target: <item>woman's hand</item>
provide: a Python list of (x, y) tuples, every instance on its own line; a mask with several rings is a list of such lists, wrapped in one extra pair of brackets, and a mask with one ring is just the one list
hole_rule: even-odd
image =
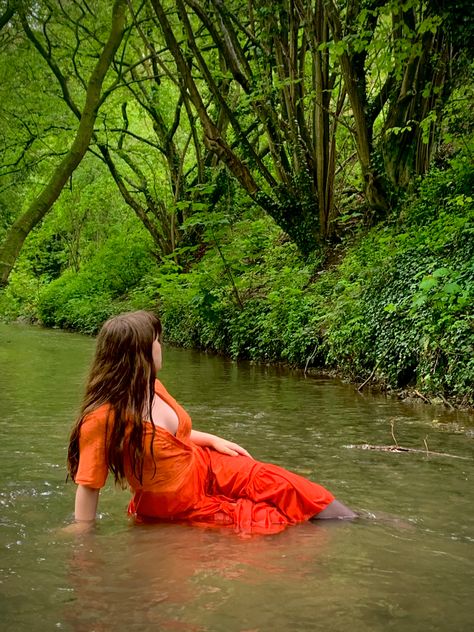
[(63, 534), (82, 535), (90, 533), (94, 530), (95, 526), (95, 521), (75, 521), (60, 529), (60, 533)]
[(211, 445), (212, 448), (220, 453), (232, 456), (244, 455), (245, 456), (251, 457), (248, 451), (239, 445), (235, 443), (222, 438), (216, 436), (214, 440)]
[(193, 430), (191, 432), (191, 440), (197, 445), (205, 447), (209, 447), (221, 453), (232, 456), (242, 455), (247, 456), (252, 458), (248, 451), (237, 444), (212, 434)]

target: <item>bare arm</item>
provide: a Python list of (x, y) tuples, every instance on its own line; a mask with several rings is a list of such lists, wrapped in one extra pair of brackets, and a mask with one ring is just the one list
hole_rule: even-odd
[(219, 452), (232, 456), (242, 455), (247, 456), (251, 455), (243, 448), (237, 444), (209, 433), (200, 432), (192, 429), (190, 439), (197, 445), (205, 447), (210, 447)]
[(62, 528), (60, 532), (67, 534), (81, 535), (89, 533), (94, 528), (99, 496), (99, 489), (85, 486), (81, 484), (77, 485), (75, 501), (75, 511), (74, 513), (75, 521)]
[(79, 484), (77, 487), (75, 501), (75, 520), (79, 522), (91, 522), (95, 520), (99, 496), (99, 489), (84, 486)]

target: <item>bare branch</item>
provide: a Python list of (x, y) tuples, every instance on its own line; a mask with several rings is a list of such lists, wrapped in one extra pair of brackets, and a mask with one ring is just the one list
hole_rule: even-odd
[(64, 100), (77, 118), (81, 119), (81, 112), (73, 100), (69, 91), (66, 78), (64, 76), (56, 63), (32, 31), (29, 25), (25, 14), (21, 11), (20, 17), (23, 28), (28, 38), (33, 44), (36, 49), (47, 63), (59, 83)]
[(6, 11), (5, 9), (4, 13), (0, 16), (0, 31), (6, 26), (11, 19), (15, 13), (17, 8), (15, 0), (9, 1), (7, 3)]
[(134, 133), (127, 129), (119, 128), (112, 128), (108, 131), (113, 132), (117, 132), (123, 135), (127, 135), (159, 151), (163, 154), (165, 153), (163, 147), (145, 138)]

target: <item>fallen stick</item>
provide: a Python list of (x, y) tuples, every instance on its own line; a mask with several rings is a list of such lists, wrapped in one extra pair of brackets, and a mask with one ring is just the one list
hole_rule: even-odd
[(431, 404), (431, 401), (421, 393), (417, 390), (415, 388), (414, 392), (417, 396), (427, 403), (430, 404)]
[(316, 354), (318, 346), (318, 344), (317, 342), (313, 350), (313, 351), (307, 359), (306, 362), (304, 370), (304, 375), (306, 378), (306, 375), (308, 368), (309, 363), (313, 360)]
[(430, 456), (438, 456), (462, 459), (465, 460), (471, 460), (470, 457), (456, 455), (428, 450), (426, 445), (426, 449), (420, 449), (404, 447), (399, 445), (383, 445), (361, 444), (350, 444), (343, 447), (350, 448), (355, 448), (365, 450), (373, 450), (389, 452), (402, 452), (421, 453)]
[(454, 406), (446, 399), (442, 393), (439, 393), (439, 397), (442, 399), (445, 404), (446, 405), (452, 410), (454, 410)]
[(383, 355), (379, 358), (369, 376), (357, 389), (358, 392), (362, 392), (363, 389), (367, 383), (371, 380), (380, 364), (385, 358), (391, 349), (393, 345), (394, 344), (390, 344)]
[(394, 430), (395, 426), (395, 422), (396, 420), (394, 418), (390, 420), (391, 426), (391, 434), (394, 441), (395, 448), (396, 447), (398, 447), (398, 442), (396, 438)]
[(427, 435), (424, 440), (424, 443), (427, 456), (429, 453), (428, 442), (427, 444), (428, 435)]
[(376, 370), (381, 362), (383, 358), (381, 358), (376, 364), (373, 369), (369, 376), (358, 388), (358, 392), (361, 392), (365, 385), (371, 380), (374, 375)]

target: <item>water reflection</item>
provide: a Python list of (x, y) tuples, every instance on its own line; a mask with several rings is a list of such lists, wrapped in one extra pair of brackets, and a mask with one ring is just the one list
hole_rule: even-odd
[(386, 629), (392, 625), (402, 625), (404, 630), (439, 630), (447, 607), (453, 630), (469, 629), (470, 611), (453, 609), (451, 603), (468, 603), (470, 589), (460, 577), (472, 572), (472, 562), (464, 559), (462, 545), (454, 559), (431, 547), (436, 542), (425, 535), (425, 545), (420, 544), (420, 533), (378, 524), (334, 525), (304, 524), (276, 536), (238, 539), (230, 531), (167, 525), (133, 528), (113, 536), (96, 535), (74, 545), (69, 564), (68, 584), (74, 588), (74, 600), (65, 604), (62, 619), (73, 630), (139, 629), (188, 630), (310, 630), (321, 624), (336, 630)]
[[(74, 601), (64, 605), (64, 620), (75, 630), (84, 630), (89, 623), (95, 630), (128, 629), (133, 625), (157, 626), (162, 629), (205, 630), (227, 629), (225, 622), (233, 620), (242, 627), (232, 629), (253, 629), (267, 609), (251, 608), (257, 594), (261, 597), (282, 586), (301, 585), (321, 567), (322, 574), (328, 573), (323, 567), (328, 556), (333, 530), (311, 524), (286, 532), (283, 536), (237, 537), (230, 529), (218, 528), (207, 529), (182, 525), (160, 525), (132, 528), (113, 537), (93, 534), (74, 544), (69, 564), (69, 582), (74, 590)], [(88, 613), (83, 612), (80, 604), (88, 604)]]

